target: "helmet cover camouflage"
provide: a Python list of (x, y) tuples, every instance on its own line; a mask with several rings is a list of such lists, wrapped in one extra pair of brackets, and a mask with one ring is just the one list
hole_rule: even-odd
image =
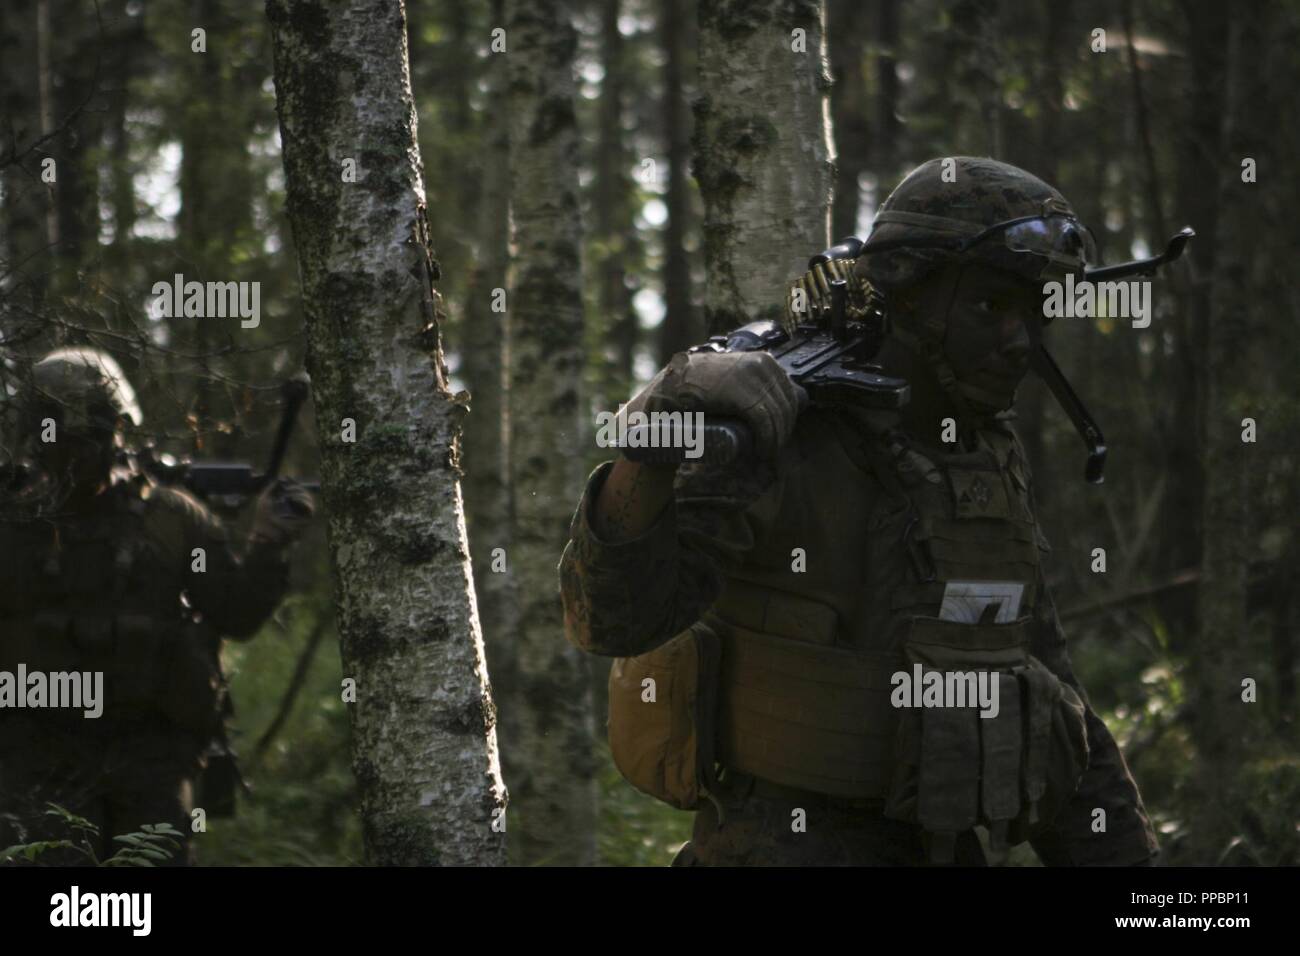
[(139, 426), (144, 419), (133, 389), (119, 365), (110, 355), (95, 348), (58, 348), (33, 365), (31, 387), (26, 404), (31, 415), (56, 417), (68, 431), (113, 431), (122, 417)]
[(1032, 279), (1076, 271), (1095, 258), (1095, 243), (1066, 200), (1056, 189), (1020, 168), (987, 158), (961, 156), (927, 161), (910, 173), (882, 204), (856, 266), (861, 275), (883, 289), (912, 284), (940, 265), (950, 261), (979, 262)]

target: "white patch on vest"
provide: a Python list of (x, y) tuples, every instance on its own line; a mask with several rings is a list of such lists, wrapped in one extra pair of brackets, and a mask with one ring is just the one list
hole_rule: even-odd
[(1020, 582), (1000, 581), (950, 581), (946, 583), (940, 612), (940, 619), (957, 623), (974, 624), (979, 622), (987, 607), (995, 604), (999, 607), (992, 623), (1001, 624), (1012, 623), (1017, 619), (1024, 591), (1024, 584)]
[(980, 707), (980, 718), (995, 718), (1000, 710), (1000, 674), (995, 671), (924, 671), (921, 664), (916, 663), (912, 672), (898, 671), (891, 676), (891, 705), (897, 708), (955, 708)]

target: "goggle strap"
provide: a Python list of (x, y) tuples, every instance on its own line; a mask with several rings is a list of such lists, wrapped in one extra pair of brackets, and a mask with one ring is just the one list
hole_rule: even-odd
[(965, 236), (974, 236), (985, 230), (981, 225), (962, 220), (925, 214), (894, 210), (880, 212), (875, 218), (875, 223), (895, 223), (914, 226)]

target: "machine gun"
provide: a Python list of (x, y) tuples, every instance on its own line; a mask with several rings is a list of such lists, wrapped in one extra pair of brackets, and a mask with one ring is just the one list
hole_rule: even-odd
[[(901, 409), (910, 398), (907, 381), (884, 375), (880, 366), (872, 364), (889, 328), (882, 298), (870, 285), (853, 273), (853, 262), (862, 253), (863, 241), (851, 236), (809, 260), (809, 271), (792, 286), (787, 305), (788, 314), (801, 319), (785, 323), (772, 320), (755, 322), (687, 350), (691, 352), (768, 350), (795, 383), (803, 387), (814, 402), (882, 409)], [(1099, 427), (1041, 342), (1031, 356), (1031, 367), (1043, 379), (1075, 427), (1088, 450), (1085, 481), (1101, 484), (1107, 449)], [(1169, 240), (1164, 253), (1149, 258), (1085, 270), (1085, 278), (1093, 283), (1137, 275), (1154, 276), (1160, 267), (1179, 258), (1195, 232), (1187, 226)], [(703, 426), (703, 440), (710, 462), (726, 463), (752, 448), (752, 439), (744, 422), (717, 417)], [(654, 425), (629, 427), (622, 453), (631, 461), (651, 463), (679, 463), (685, 460), (683, 447), (652, 447)]]
[[(851, 237), (809, 260), (810, 272), (793, 287), (787, 303), (788, 322), (771, 319), (752, 322), (726, 335), (712, 336), (707, 343), (690, 348), (688, 352), (768, 351), (794, 382), (804, 388), (813, 402), (849, 404), (880, 409), (899, 409), (909, 401), (909, 386), (905, 380), (884, 375), (882, 368), (871, 363), (883, 343), (888, 325), (880, 300), (866, 284), (854, 279), (849, 270), (862, 247), (862, 240)], [(736, 419), (716, 418), (703, 424), (703, 441), (710, 461), (725, 463), (750, 450), (752, 439), (744, 423)], [(629, 427), (623, 454), (631, 460), (652, 463), (672, 463), (684, 460), (683, 448), (650, 447), (654, 425)]]
[[(135, 457), (141, 468), (161, 483), (181, 486), (220, 511), (234, 510), (272, 484), (278, 477), (298, 413), (308, 394), (308, 383), (303, 377), (287, 380), (281, 387), (283, 402), (281, 416), (266, 467), (259, 473), (249, 463), (172, 461), (168, 456), (159, 456), (151, 446), (136, 452)], [(308, 481), (299, 483), (312, 493), (319, 493), (319, 482)]]

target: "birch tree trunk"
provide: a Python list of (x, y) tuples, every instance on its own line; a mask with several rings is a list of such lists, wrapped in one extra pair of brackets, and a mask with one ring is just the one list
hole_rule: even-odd
[(567, 4), (556, 0), (510, 0), (507, 5), (507, 53), (510, 79), (512, 202), (517, 258), (508, 312), (510, 327), (510, 418), (515, 522), (511, 563), (520, 598), (514, 694), (502, 707), (513, 821), (512, 859), (520, 863), (583, 865), (593, 863), (595, 811), (593, 731), (586, 661), (564, 638), (555, 570), (581, 483), (578, 450), (586, 430), (581, 427), (580, 381), (584, 367), (580, 256), (581, 228), (577, 178), (578, 159), (572, 66), (577, 40)]
[(691, 5), (687, 0), (661, 0), (659, 29), (664, 55), (663, 86), (663, 118), (668, 168), (665, 200), (668, 212), (664, 233), (664, 261), (663, 272), (665, 315), (658, 334), (659, 365), (666, 365), (673, 354), (686, 348), (703, 338), (699, 320), (692, 309), (691, 264), (684, 245), (689, 229), (691, 199), (687, 177), (690, 149), (684, 90), (689, 24), (686, 19)]
[(872, 9), (860, 0), (828, 0), (827, 21), (831, 36), (828, 47), (833, 83), (830, 99), (836, 157), (831, 236), (836, 240), (855, 234), (860, 201), (859, 179), (872, 157), (872, 140), (869, 127), (868, 104), (868, 88), (864, 72), (870, 31), (868, 21)]
[[(897, 71), (898, 62), (901, 56), (901, 0), (878, 0), (876, 41), (880, 49), (875, 59), (876, 82), (875, 93), (875, 121), (868, 133), (875, 167), (879, 178), (878, 201), (882, 201), (888, 189), (896, 185), (898, 175), (897, 162), (902, 149), (903, 128), (898, 114), (902, 93)], [(838, 231), (832, 234), (837, 241), (841, 236)]]
[(807, 259), (829, 245), (829, 222), (834, 156), (830, 141), (823, 7), (819, 0), (699, 0), (699, 95), (695, 102), (694, 169), (704, 201), (703, 239), (706, 270), (705, 318), (710, 334), (717, 334), (752, 321), (781, 315), (789, 282), (805, 271)]
[(628, 284), (628, 260), (639, 244), (635, 222), (637, 203), (629, 173), (630, 157), (624, 142), (625, 76), (628, 72), (628, 57), (619, 25), (622, 0), (602, 0), (600, 7), (600, 53), (603, 70), (598, 108), (593, 201), (595, 247), (599, 252), (594, 268), (601, 317), (608, 331), (602, 337), (615, 356), (615, 361), (602, 363), (599, 376), (598, 407), (609, 408), (624, 400), (632, 391), (634, 357), (639, 338), (639, 325)]
[[(353, 763), (359, 787), (364, 840), (371, 863), (408, 865), (502, 863), (504, 794), (496, 754), (495, 719), (476, 608), (458, 478), (459, 435), (464, 396), (450, 394), (441, 352), (439, 298), (431, 283), (440, 276), (432, 254), (407, 57), (404, 10), (400, 0), (350, 0), (326, 5), (306, 0), (268, 0), (290, 219), (298, 254), (322, 459), (322, 477), (345, 678), (356, 681), (351, 707)], [(356, 182), (345, 181), (345, 160), (356, 161)], [(347, 422), (355, 422), (355, 441), (347, 441)]]
[(143, 41), (143, 17), (131, 17), (126, 13), (129, 0), (115, 0), (111, 14), (119, 27), (114, 39), (109, 67), (111, 71), (108, 84), (112, 90), (106, 124), (111, 131), (111, 143), (108, 154), (109, 178), (107, 189), (114, 226), (114, 237), (111, 261), (113, 270), (125, 270), (130, 255), (131, 235), (136, 219), (134, 182), (131, 174), (130, 151), (128, 140), (127, 107), (128, 89), (142, 57)]
[[(477, 247), (466, 297), (461, 370), (471, 393), (470, 410), (464, 444), (467, 518), (485, 646), (497, 702), (509, 700), (514, 684), (517, 596), (514, 577), (509, 571), (511, 507), (507, 403), (509, 331), (503, 295), (508, 286), (510, 223), (509, 119), (504, 103), (507, 93), (505, 55), (490, 56), (485, 71), (489, 102), (500, 104), (484, 118), (484, 147)], [(505, 26), (504, 0), (492, 0), (490, 27)]]

